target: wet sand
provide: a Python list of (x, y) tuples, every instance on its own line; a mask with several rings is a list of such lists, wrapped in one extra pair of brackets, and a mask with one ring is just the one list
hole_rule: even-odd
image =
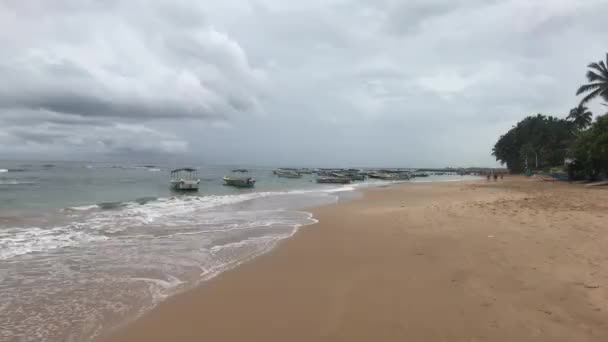
[(410, 184), (366, 191), (363, 198), (316, 209), (315, 215), (321, 223), (305, 227), (293, 238), (284, 242), (272, 252), (223, 274), (195, 289), (169, 299), (145, 316), (116, 333), (99, 339), (106, 341), (471, 341), (608, 341), (608, 190), (519, 178), (510, 178), (497, 182)]

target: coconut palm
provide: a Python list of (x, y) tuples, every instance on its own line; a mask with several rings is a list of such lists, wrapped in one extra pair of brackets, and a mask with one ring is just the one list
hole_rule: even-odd
[(591, 125), (592, 119), (593, 114), (589, 111), (587, 107), (581, 104), (577, 107), (572, 109), (568, 115), (567, 120), (573, 124), (577, 129), (581, 130)]
[(582, 105), (599, 96), (603, 97), (608, 102), (608, 52), (606, 58), (606, 62), (602, 61), (592, 63), (588, 65), (589, 69), (586, 76), (590, 83), (583, 85), (578, 89), (576, 94), (579, 95), (584, 93), (588, 93), (581, 101), (581, 105)]

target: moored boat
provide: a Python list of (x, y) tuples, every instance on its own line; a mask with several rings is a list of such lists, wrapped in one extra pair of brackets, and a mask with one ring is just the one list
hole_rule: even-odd
[(280, 170), (275, 170), (274, 174), (279, 177), (286, 178), (301, 178), (302, 176), (302, 174), (297, 171), (293, 170), (284, 170), (278, 169)]
[(410, 173), (406, 171), (373, 171), (375, 172), (371, 172), (368, 176), (371, 178), (394, 181), (403, 180), (409, 180), (410, 178)]
[(396, 180), (396, 176), (394, 174), (381, 172), (372, 172), (368, 175), (370, 179), (371, 178), (385, 180)]
[(256, 180), (250, 177), (237, 177), (225, 176), (223, 177), (224, 185), (237, 187), (244, 188), (250, 188), (254, 186), (256, 181)]
[(321, 176), (316, 179), (317, 184), (318, 183), (325, 184), (349, 184), (353, 181), (351, 179), (347, 177), (327, 176)]
[(200, 180), (197, 175), (197, 170), (190, 168), (182, 168), (171, 171), (171, 179), (170, 183), (171, 187), (174, 191), (198, 191), (199, 189)]
[(352, 181), (363, 181), (366, 179), (367, 175), (363, 173), (360, 172), (360, 170), (352, 169), (347, 169), (349, 170), (338, 171), (340, 172), (335, 172), (334, 175), (337, 175), (351, 178)]
[(430, 175), (426, 173), (416, 173), (411, 176), (416, 177), (427, 177)]

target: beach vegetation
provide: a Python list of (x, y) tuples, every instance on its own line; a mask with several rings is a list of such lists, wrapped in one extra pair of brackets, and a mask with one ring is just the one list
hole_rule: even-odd
[(516, 173), (523, 172), (527, 167), (537, 169), (549, 168), (558, 165), (563, 165), (564, 158), (567, 156), (569, 146), (574, 138), (574, 134), (572, 130), (572, 123), (567, 120), (541, 114), (533, 116), (529, 116), (519, 122), (509, 130), (506, 134), (501, 137), (495, 145), (492, 153), (496, 159), (506, 165), (511, 171)]
[(576, 178), (597, 179), (605, 178), (608, 174), (608, 113), (593, 120), (593, 114), (585, 104), (598, 97), (608, 101), (608, 53), (605, 61), (594, 62), (589, 64), (586, 76), (589, 83), (583, 85), (578, 88), (576, 95), (584, 95), (579, 104), (571, 110), (565, 119), (539, 114), (524, 118), (498, 139), (492, 151), (497, 160), (506, 165), (514, 173), (520, 173), (529, 170), (555, 170), (559, 168), (567, 169), (570, 179)]
[(583, 130), (592, 124), (592, 119), (593, 115), (591, 111), (585, 106), (580, 104), (571, 110), (567, 118), (573, 125), (575, 129), (579, 130)]
[(575, 162), (572, 170), (578, 178), (585, 178), (594, 180), (599, 179), (608, 174), (608, 115), (604, 115), (599, 117), (587, 130), (579, 132), (571, 148), (570, 155), (574, 158)]

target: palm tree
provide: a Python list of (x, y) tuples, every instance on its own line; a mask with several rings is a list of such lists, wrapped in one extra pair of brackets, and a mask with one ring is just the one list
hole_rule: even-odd
[(592, 119), (593, 114), (589, 111), (587, 107), (581, 104), (577, 107), (572, 109), (566, 119), (573, 124), (577, 129), (581, 130), (591, 125)]
[(584, 93), (588, 93), (582, 100), (580, 104), (583, 105), (596, 97), (601, 96), (608, 102), (608, 52), (606, 58), (606, 63), (603, 61), (595, 62), (588, 65), (589, 69), (586, 76), (590, 83), (583, 85), (578, 89), (576, 94), (579, 95)]

